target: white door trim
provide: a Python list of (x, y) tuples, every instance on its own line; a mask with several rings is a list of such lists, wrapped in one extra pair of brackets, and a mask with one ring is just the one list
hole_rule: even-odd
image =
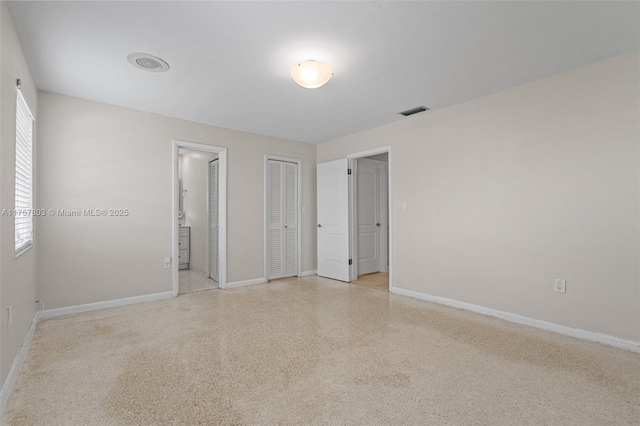
[(177, 297), (179, 289), (178, 252), (178, 219), (179, 197), (178, 172), (179, 148), (182, 148), (218, 154), (219, 168), (219, 270), (219, 289), (226, 289), (227, 279), (227, 207), (227, 148), (203, 144), (184, 141), (173, 139), (172, 170), (172, 257), (173, 293)]
[[(391, 145), (350, 154), (347, 155), (348, 167), (352, 169), (352, 176), (356, 176), (357, 170), (354, 170), (356, 163), (355, 159), (386, 153), (388, 154), (388, 164), (387, 168), (388, 178), (388, 211), (389, 231), (388, 235), (389, 243), (389, 251), (388, 255), (389, 267), (389, 291), (391, 292), (393, 285), (393, 231), (392, 202), (393, 198), (392, 191), (392, 154)], [(357, 203), (355, 197), (355, 179), (351, 178), (349, 184), (349, 220), (350, 258), (354, 259), (350, 269), (350, 280), (353, 281), (357, 280), (357, 244), (355, 244), (357, 236), (357, 230), (355, 224), (356, 220), (354, 207)]]
[(357, 220), (358, 214), (357, 187), (358, 163), (357, 159), (348, 158), (347, 162), (347, 166), (351, 171), (351, 179), (348, 180), (348, 219), (349, 233), (349, 258), (352, 259), (352, 264), (349, 269), (349, 282), (353, 282), (357, 281), (358, 273), (358, 243), (358, 231)]
[(302, 276), (301, 262), (302, 256), (301, 250), (302, 234), (302, 217), (301, 213), (302, 207), (302, 160), (300, 159), (269, 154), (265, 154), (264, 159), (264, 276), (268, 283), (269, 271), (269, 237), (268, 196), (269, 192), (268, 183), (268, 160), (282, 161), (297, 164), (297, 207), (296, 211), (297, 219), (297, 260), (296, 264), (297, 270), (296, 274), (298, 277)]
[[(383, 227), (380, 234), (380, 271), (387, 273), (389, 272), (389, 243), (388, 245), (389, 237), (389, 220), (388, 216), (389, 212), (389, 195), (388, 188), (389, 180), (388, 163), (379, 162), (381, 163), (380, 168), (380, 192), (379, 196), (381, 201), (380, 216), (380, 222)], [(386, 205), (386, 209), (381, 207)], [(386, 175), (385, 179), (381, 178)]]

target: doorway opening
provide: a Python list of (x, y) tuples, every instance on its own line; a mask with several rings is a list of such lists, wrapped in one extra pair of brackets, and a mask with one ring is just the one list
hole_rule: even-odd
[(178, 141), (174, 141), (173, 182), (174, 191), (172, 223), (173, 233), (173, 291), (175, 295), (217, 288), (226, 289), (226, 149), (207, 145)]
[(354, 283), (384, 291), (389, 291), (389, 226), (388, 213), (389, 209), (388, 182), (388, 152), (352, 159), (353, 194), (352, 206), (353, 252)]
[[(381, 290), (393, 291), (393, 230), (392, 211), (389, 207), (392, 199), (391, 170), (391, 147), (387, 146), (371, 150), (352, 154), (345, 158), (317, 164), (317, 275), (323, 277), (348, 282), (366, 283)], [(358, 168), (361, 172), (359, 181)]]

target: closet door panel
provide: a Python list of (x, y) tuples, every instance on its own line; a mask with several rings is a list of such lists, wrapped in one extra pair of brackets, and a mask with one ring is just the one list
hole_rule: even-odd
[(268, 161), (268, 186), (269, 190), (268, 209), (269, 243), (268, 241), (269, 259), (269, 265), (268, 278), (272, 279), (284, 277), (284, 269), (283, 265), (284, 259), (283, 223), (284, 219), (283, 208), (283, 171), (282, 162)]
[(284, 276), (293, 276), (297, 275), (297, 234), (298, 230), (297, 215), (297, 206), (298, 202), (297, 197), (298, 192), (297, 183), (297, 164), (293, 163), (284, 163), (284, 223), (285, 227), (284, 232), (284, 243), (285, 247), (284, 254)]
[(296, 163), (274, 160), (268, 160), (267, 178), (268, 196), (267, 202), (268, 242), (268, 264), (267, 279), (273, 279), (292, 276), (296, 276), (298, 272), (298, 234), (299, 230), (298, 217), (298, 167)]

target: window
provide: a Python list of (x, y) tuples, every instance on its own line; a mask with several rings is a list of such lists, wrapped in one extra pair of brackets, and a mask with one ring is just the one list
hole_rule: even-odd
[(20, 90), (18, 89), (16, 107), (16, 147), (15, 182), (15, 248), (17, 256), (28, 249), (33, 245), (33, 178), (32, 172), (33, 164), (32, 150), (33, 146), (33, 117)]

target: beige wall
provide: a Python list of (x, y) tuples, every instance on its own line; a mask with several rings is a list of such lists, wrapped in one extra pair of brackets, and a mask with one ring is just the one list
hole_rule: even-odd
[[(14, 244), (14, 218), (9, 216), (1, 216), (0, 222), (0, 377), (3, 385), (27, 333), (36, 311), (35, 297), (36, 291), (35, 271), (36, 259), (36, 251), (33, 247), (16, 259)], [(16, 79), (21, 79), (23, 92), (27, 95), (33, 111), (37, 108), (37, 92), (25, 59), (16, 30), (6, 3), (3, 0), (0, 4), (0, 176), (0, 209), (14, 209), (15, 189), (15, 161)], [(10, 305), (13, 310), (13, 325), (7, 329), (7, 309)], [(39, 237), (36, 228), (35, 239)], [(37, 145), (34, 140), (34, 153)]]
[(303, 204), (308, 208), (302, 219), (303, 271), (316, 269), (315, 218), (315, 179), (316, 147), (312, 145), (210, 126), (46, 92), (40, 92), (38, 129), (41, 136), (39, 158), (39, 206), (56, 209), (127, 208), (131, 212), (129, 217), (46, 217), (39, 220), (38, 251), (46, 254), (38, 259), (39, 298), (45, 301), (47, 309), (170, 291), (172, 287), (171, 269), (163, 269), (163, 258), (171, 255), (172, 139), (228, 147), (228, 283), (264, 277), (264, 154), (273, 154), (301, 158), (303, 162)]
[[(640, 342), (639, 211), (639, 165), (640, 109), (639, 55), (634, 53), (587, 66), (478, 99), (403, 120), (396, 123), (318, 145), (318, 162), (331, 161), (352, 153), (391, 144), (394, 286)], [(566, 295), (552, 292), (553, 278), (567, 279)], [(401, 212), (401, 202), (408, 202), (408, 212)]]
[(206, 256), (208, 240), (206, 231), (209, 176), (209, 162), (218, 156), (215, 154), (181, 149), (180, 162), (180, 174), (183, 185), (183, 189), (187, 191), (183, 200), (183, 209), (185, 213), (185, 220), (184, 225), (191, 226), (190, 247), (190, 269), (196, 269), (202, 272), (206, 272)]

